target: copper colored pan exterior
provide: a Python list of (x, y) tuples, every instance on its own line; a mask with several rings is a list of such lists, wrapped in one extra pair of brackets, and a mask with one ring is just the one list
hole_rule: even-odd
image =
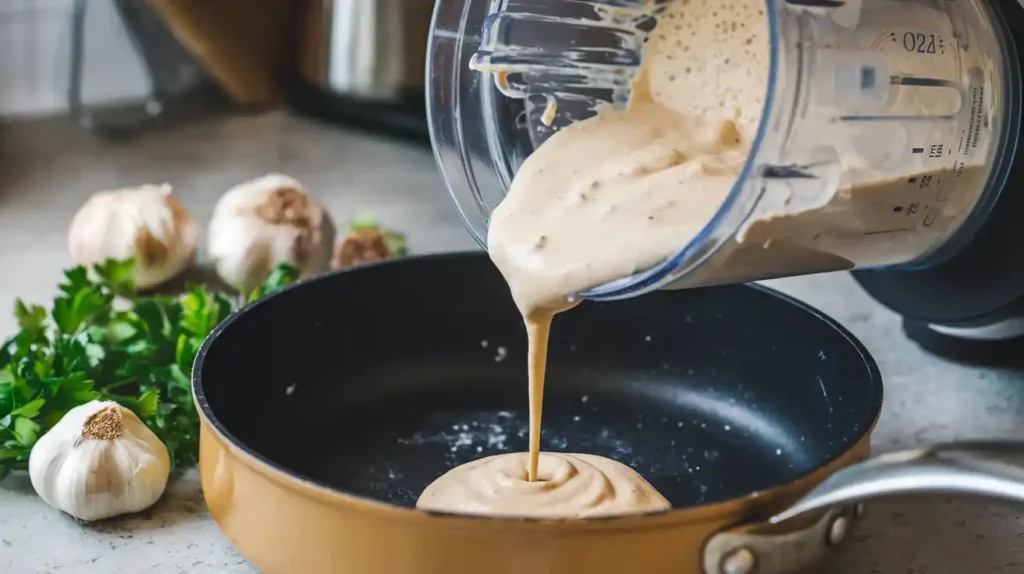
[(565, 574), (573, 572), (592, 574), (621, 574), (630, 570), (647, 574), (684, 574), (704, 572), (704, 546), (714, 533), (777, 513), (837, 470), (869, 457), (870, 432), (864, 434), (845, 454), (801, 479), (769, 491), (723, 503), (673, 511), (664, 514), (601, 520), (562, 522), (521, 521), (432, 515), (409, 509), (390, 506), (350, 496), (301, 481), (255, 459), (216, 430), (202, 411), (199, 467), (203, 490), (211, 515), (242, 555), (264, 574)]

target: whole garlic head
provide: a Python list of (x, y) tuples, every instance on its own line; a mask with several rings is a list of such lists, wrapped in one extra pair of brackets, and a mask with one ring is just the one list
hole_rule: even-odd
[(88, 266), (101, 263), (108, 259), (125, 259), (132, 257), (135, 261), (135, 285), (139, 290), (154, 287), (177, 276), (194, 260), (196, 253), (196, 230), (190, 215), (171, 193), (171, 185), (152, 185), (97, 192), (91, 196), (75, 215), (70, 225), (68, 235), (68, 248), (76, 264)]
[(84, 521), (93, 521), (143, 510), (153, 505), (164, 492), (170, 471), (170, 459), (167, 449), (154, 433), (132, 412), (115, 402), (96, 400), (72, 409), (33, 446), (29, 460), (29, 472), (33, 488), (46, 503)]
[(331, 258), (336, 229), (331, 217), (319, 202), (304, 189), (300, 182), (288, 176), (280, 174), (270, 174), (235, 186), (227, 191), (217, 202), (209, 227), (209, 254), (215, 264), (218, 275), (228, 284), (250, 290), (262, 283), (274, 267), (281, 263), (291, 263), (306, 277), (325, 271)]

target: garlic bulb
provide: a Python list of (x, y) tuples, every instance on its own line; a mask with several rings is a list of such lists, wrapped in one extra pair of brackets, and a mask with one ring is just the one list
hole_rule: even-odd
[(260, 178), (239, 184), (227, 191), (217, 202), (209, 227), (209, 254), (215, 264), (218, 275), (230, 285), (249, 290), (261, 284), (276, 265), (286, 262), (296, 266), (304, 278), (325, 271), (331, 258), (336, 229), (332, 219), (320, 203), (304, 189), (298, 181), (286, 175), (270, 174)]
[(72, 409), (36, 443), (30, 453), (29, 468), (31, 482), (36, 492), (47, 503), (83, 521), (93, 521), (143, 510), (154, 504), (164, 492), (170, 471), (170, 457), (163, 443), (134, 413), (115, 402), (96, 400)]
[(68, 246), (75, 264), (90, 266), (111, 259), (126, 259), (133, 256), (135, 262), (135, 287), (141, 289), (151, 288), (173, 278), (183, 271), (195, 259), (197, 238), (195, 227), (189, 214), (171, 193), (171, 185), (164, 184), (97, 192), (90, 197), (74, 216), (68, 231)]

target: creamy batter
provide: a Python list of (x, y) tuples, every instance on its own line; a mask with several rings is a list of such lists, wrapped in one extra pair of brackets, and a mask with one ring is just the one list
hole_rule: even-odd
[(517, 453), (483, 458), (455, 468), (427, 487), (416, 504), (421, 509), (484, 515), (544, 518), (576, 518), (613, 515), (666, 509), (671, 506), (657, 491), (628, 466), (600, 456), (583, 454), (542, 453), (539, 458), (539, 473), (536, 482), (527, 479), (528, 453)]
[[(522, 163), (505, 198), (492, 214), (488, 231), (488, 252), (506, 280), (527, 325), (529, 340), (530, 452), (483, 459), (451, 470), (428, 488), (419, 501), (420, 507), (467, 512), (583, 517), (601, 509), (588, 488), (586, 497), (568, 481), (552, 481), (545, 465), (587, 463), (595, 484), (623, 484), (650, 495), (622, 499), (609, 507), (618, 512), (636, 512), (669, 506), (641, 477), (627, 467), (595, 456), (540, 454), (540, 427), (548, 333), (554, 315), (576, 304), (571, 295), (657, 265), (692, 240), (713, 217), (737, 180), (752, 147), (764, 105), (770, 68), (769, 24), (763, 0), (676, 0), (658, 17), (626, 110), (603, 109), (596, 116), (559, 130)], [(778, 272), (787, 274), (852, 268), (857, 264), (907, 261), (958, 225), (970, 194), (961, 194), (935, 208), (937, 212), (916, 215), (915, 202), (952, 181), (967, 186), (982, 185), (988, 170), (979, 164), (950, 167), (946, 157), (896, 173), (873, 172), (873, 163), (858, 156), (859, 151), (874, 152), (885, 140), (863, 146), (834, 122), (803, 126), (806, 132), (819, 134), (840, 152), (844, 170), (837, 193), (805, 209), (795, 208), (788, 198), (752, 215), (741, 233), (721, 245), (712, 262), (683, 278), (696, 285), (764, 279)], [(895, 103), (908, 114), (928, 107), (914, 95), (900, 94)], [(894, 69), (917, 65), (912, 54), (891, 54)], [(873, 226), (913, 229), (913, 233), (875, 236)]]
[(673, 3), (659, 17), (627, 110), (606, 109), (594, 117), (560, 130), (530, 155), (516, 173), (508, 194), (491, 215), (487, 251), (510, 285), (516, 303), (527, 319), (538, 310), (563, 310), (567, 296), (650, 267), (674, 254), (712, 218), (733, 186), (745, 162), (758, 127), (768, 83), (768, 26), (763, 0), (739, 0), (725, 4), (714, 0), (687, 0)]

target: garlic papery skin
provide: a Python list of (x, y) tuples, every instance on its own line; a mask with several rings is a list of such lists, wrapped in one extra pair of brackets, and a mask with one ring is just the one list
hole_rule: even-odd
[(149, 289), (170, 280), (187, 268), (196, 257), (197, 231), (190, 215), (172, 194), (171, 185), (150, 185), (97, 192), (90, 197), (74, 216), (68, 230), (68, 247), (75, 264), (89, 266), (109, 260), (135, 258), (134, 282), (137, 289)]
[(36, 442), (29, 456), (29, 474), (34, 489), (45, 502), (82, 521), (94, 521), (143, 510), (153, 505), (163, 494), (170, 473), (171, 461), (165, 445), (134, 413), (115, 402), (96, 400), (71, 409), (64, 417)]
[(294, 178), (280, 174), (270, 174), (232, 187), (217, 202), (210, 222), (208, 236), (208, 250), (220, 278), (228, 284), (248, 291), (262, 283), (274, 267), (281, 263), (288, 263), (296, 267), (305, 278), (327, 270), (335, 242), (336, 228), (326, 209)]

